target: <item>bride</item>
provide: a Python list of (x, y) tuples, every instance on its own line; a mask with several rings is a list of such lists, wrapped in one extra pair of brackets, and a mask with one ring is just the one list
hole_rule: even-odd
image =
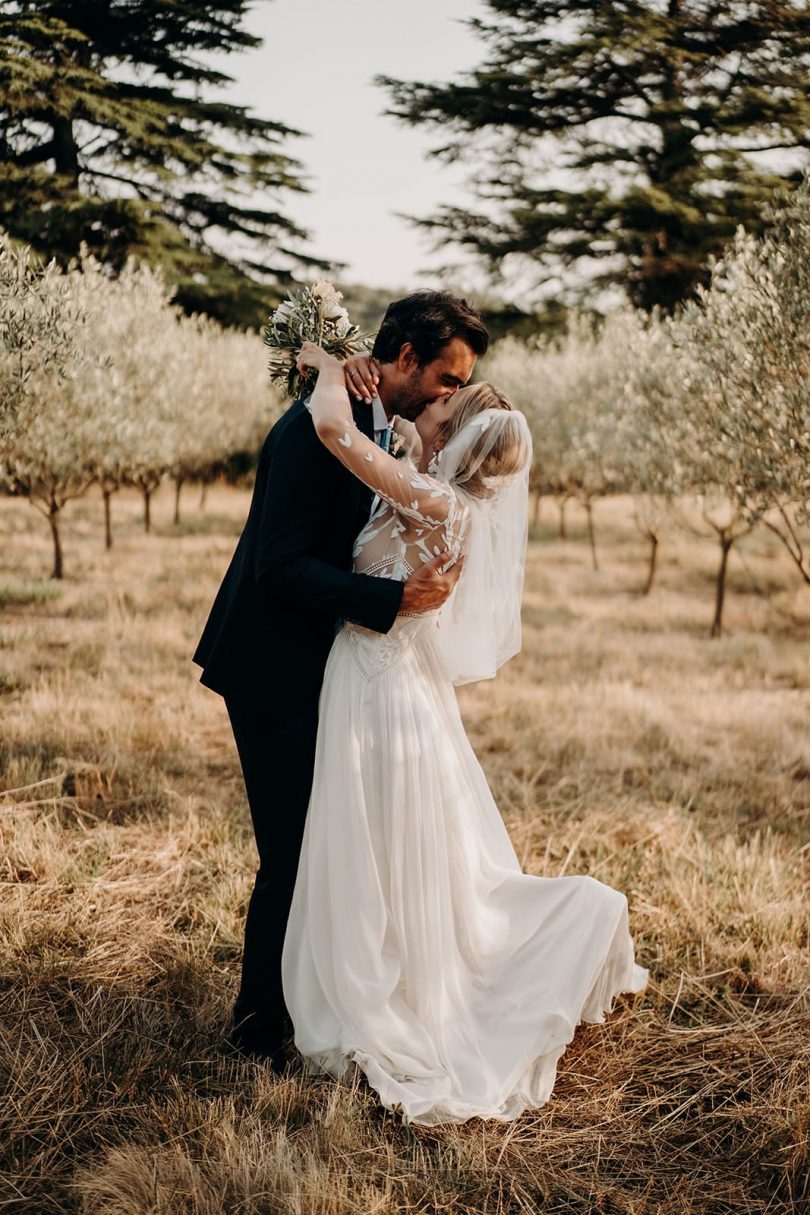
[(602, 1022), (617, 993), (644, 989), (648, 972), (635, 965), (625, 896), (588, 876), (549, 878), (524, 875), (459, 716), (453, 684), (489, 677), (520, 648), (520, 604), (525, 556), (530, 436), (525, 419), (489, 384), (475, 384), (427, 406), (415, 424), (423, 448), (418, 468), (383, 451), (353, 423), (341, 363), (308, 342), (298, 362), (319, 372), (310, 407), (318, 438), (379, 496), (377, 505), (354, 547), (354, 569), (365, 574), (405, 579), (414, 568), (444, 550), (465, 563), (455, 595), (440, 614), (399, 619), (385, 636), (346, 620), (338, 632), (324, 673), (314, 780), (282, 961), (284, 996), (294, 1025), (296, 1046), (311, 1068), (339, 1076), (359, 1066), (385, 1106), (424, 1126), (479, 1117), (509, 1120), (549, 1099), (559, 1060), (579, 1021)]

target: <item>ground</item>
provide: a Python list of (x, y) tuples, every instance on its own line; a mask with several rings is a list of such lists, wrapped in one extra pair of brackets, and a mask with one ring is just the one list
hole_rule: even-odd
[(114, 502), (115, 547), (104, 552), (101, 504), (93, 492), (64, 511), (66, 580), (51, 583), (47, 523), (26, 503), (0, 498), (0, 788), (0, 969), (3, 996), (0, 1008), (0, 1205), (5, 1213), (82, 1212), (86, 1215), (300, 1215), (561, 1212), (649, 1215), (799, 1212), (810, 1199), (807, 861), (810, 854), (810, 594), (772, 537), (755, 532), (732, 557), (725, 635), (708, 639), (716, 551), (710, 542), (672, 530), (662, 540), (659, 584), (643, 599), (644, 548), (626, 498), (597, 506), (601, 571), (592, 571), (582, 520), (571, 510), (569, 540), (556, 537), (554, 506), (544, 502), (530, 541), (523, 652), (491, 683), (460, 690), (464, 717), (525, 869), (538, 874), (589, 873), (627, 893), (638, 960), (652, 972), (647, 993), (620, 1000), (605, 1025), (581, 1028), (564, 1056), (550, 1104), (512, 1124), (474, 1122), (459, 1128), (411, 1129), (378, 1107), (369, 1089), (291, 1074), (281, 1080), (220, 1050), (237, 982), (241, 932), (256, 860), (236, 757), (222, 702), (200, 686), (190, 656), (247, 511), (247, 492), (223, 487), (212, 490), (204, 513), (188, 489), (183, 523), (174, 527), (169, 489), (155, 498), (153, 535), (142, 534), (137, 496), (122, 493)]

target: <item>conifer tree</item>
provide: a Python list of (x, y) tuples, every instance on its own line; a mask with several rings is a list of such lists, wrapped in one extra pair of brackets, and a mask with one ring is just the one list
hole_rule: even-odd
[[(84, 242), (95, 256), (119, 269), (134, 254), (160, 266), (177, 289), (176, 300), (188, 310), (204, 310), (224, 321), (255, 325), (265, 320), (268, 304), (276, 295), (267, 285), (287, 278), (296, 261), (310, 261), (299, 249), (304, 234), (278, 205), (288, 191), (301, 191), (300, 165), (284, 151), (293, 130), (222, 101), (204, 98), (229, 78), (204, 64), (202, 56), (213, 51), (236, 52), (259, 44), (242, 26), (249, 0), (14, 0), (0, 5), (0, 225), (44, 256), (67, 262)], [(223, 236), (235, 237), (240, 256), (227, 251)]]
[(577, 264), (576, 284), (567, 275), (571, 299), (618, 282), (636, 306), (671, 308), (707, 281), (710, 256), (719, 254), (740, 223), (753, 234), (763, 231), (762, 209), (776, 188), (799, 180), (810, 140), (810, 10), (797, 0), (487, 0), (489, 19), (469, 22), (486, 47), (482, 65), (459, 80), (432, 84), (380, 78), (392, 97), (391, 113), (410, 123), (442, 128), (438, 157), (471, 163), (479, 209), (446, 207), (422, 225), (497, 266), (512, 253), (530, 260), (538, 280)]

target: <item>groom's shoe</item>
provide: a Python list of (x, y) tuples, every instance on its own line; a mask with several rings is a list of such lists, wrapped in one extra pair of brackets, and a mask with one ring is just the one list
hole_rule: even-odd
[(227, 1052), (243, 1060), (257, 1063), (266, 1067), (275, 1074), (280, 1076), (286, 1072), (290, 1059), (290, 1053), (286, 1045), (281, 1045), (273, 1049), (245, 1044), (226, 1037), (224, 1045)]
[(293, 1041), (294, 1029), (290, 1017), (286, 1016), (271, 1028), (266, 1026), (252, 1032), (249, 1019), (233, 1027), (225, 1040), (226, 1048), (242, 1058), (266, 1064), (273, 1072), (280, 1074), (284, 1072), (288, 1064), (296, 1055)]

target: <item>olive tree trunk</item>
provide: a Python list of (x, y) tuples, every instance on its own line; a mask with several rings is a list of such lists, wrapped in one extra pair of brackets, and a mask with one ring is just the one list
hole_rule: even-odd
[(150, 534), (151, 530), (151, 498), (154, 491), (152, 487), (142, 483), (141, 489), (144, 505), (144, 530), (146, 534)]
[(714, 639), (722, 635), (722, 620), (724, 604), (728, 563), (729, 554), (736, 538), (730, 529), (723, 529), (718, 532), (721, 552), (721, 558), (716, 577), (715, 596), (715, 612), (710, 632), (710, 636)]
[(560, 539), (567, 539), (566, 513), (566, 507), (569, 500), (568, 496), (563, 496), (558, 500), (559, 522), (559, 535)]
[(102, 493), (104, 509), (105, 539), (105, 548), (108, 552), (113, 546), (113, 537), (111, 523), (111, 501), (113, 490), (106, 486), (102, 486)]
[(658, 536), (653, 530), (648, 530), (646, 534), (649, 543), (647, 573), (646, 581), (641, 592), (642, 597), (648, 596), (652, 590), (657, 570), (657, 562), (659, 542)]
[(597, 553), (593, 514), (593, 504), (592, 499), (588, 498), (583, 503), (587, 519), (588, 536), (593, 569), (597, 572), (600, 570)]
[(51, 578), (59, 580), (63, 579), (63, 552), (60, 531), (60, 505), (53, 496), (49, 500), (48, 516), (53, 544), (53, 553), (54, 557)]
[(175, 525), (179, 525), (181, 521), (180, 504), (181, 492), (185, 479), (182, 475), (177, 475), (174, 480), (175, 484), (174, 507), (174, 513), (173, 520)]

